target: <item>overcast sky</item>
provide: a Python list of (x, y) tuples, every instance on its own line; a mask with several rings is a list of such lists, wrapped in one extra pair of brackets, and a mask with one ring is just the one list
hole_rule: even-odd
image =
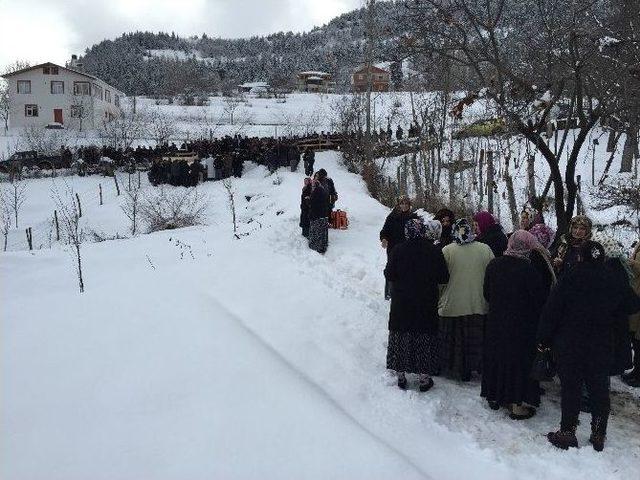
[(49, 61), (62, 64), (74, 53), (82, 54), (86, 48), (106, 38), (112, 39), (125, 32), (140, 30), (174, 32), (182, 36), (199, 35), (218, 36), (226, 38), (237, 38), (283, 31), (307, 31), (314, 26), (320, 26), (336, 16), (363, 5), (363, 0), (92, 0), (0, 0), (0, 68), (17, 60), (26, 60), (33, 64)]

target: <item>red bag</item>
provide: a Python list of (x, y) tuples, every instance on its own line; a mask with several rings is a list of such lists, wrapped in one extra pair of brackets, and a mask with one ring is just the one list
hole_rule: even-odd
[(347, 212), (341, 210), (337, 210), (335, 213), (336, 219), (335, 224), (336, 224), (335, 228), (343, 230), (348, 228), (348, 223)]

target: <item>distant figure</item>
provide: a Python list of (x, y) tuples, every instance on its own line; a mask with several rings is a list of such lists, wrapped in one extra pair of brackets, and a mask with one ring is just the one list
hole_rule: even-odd
[(305, 176), (309, 176), (313, 175), (314, 169), (315, 158), (315, 154), (313, 150), (308, 147), (306, 147), (304, 151), (303, 157), (303, 161), (305, 170)]
[(398, 141), (402, 140), (403, 136), (403, 130), (399, 124), (396, 131), (396, 138)]

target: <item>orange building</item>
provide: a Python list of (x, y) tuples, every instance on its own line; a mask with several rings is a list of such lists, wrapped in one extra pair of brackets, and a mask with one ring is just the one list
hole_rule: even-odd
[[(370, 70), (372, 87), (372, 91), (377, 92), (384, 92), (389, 91), (390, 81), (390, 72), (376, 66), (371, 65)], [(367, 92), (367, 66), (362, 66), (352, 74), (352, 84), (354, 92)]]

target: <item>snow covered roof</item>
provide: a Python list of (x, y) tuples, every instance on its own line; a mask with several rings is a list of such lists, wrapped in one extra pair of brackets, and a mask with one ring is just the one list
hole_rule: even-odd
[(298, 73), (301, 76), (312, 76), (319, 77), (323, 78), (332, 76), (329, 73), (320, 71), (303, 71)]
[(267, 88), (270, 86), (267, 82), (261, 81), (257, 82), (247, 82), (240, 85), (238, 86), (241, 88)]

